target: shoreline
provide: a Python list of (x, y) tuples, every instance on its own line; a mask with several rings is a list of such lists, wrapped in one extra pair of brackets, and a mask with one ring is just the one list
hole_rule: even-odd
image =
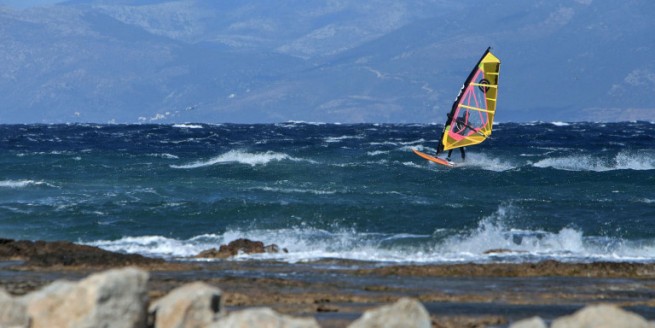
[[(281, 313), (299, 317), (315, 317), (322, 327), (345, 327), (365, 311), (381, 305), (392, 303), (403, 297), (415, 298), (423, 304), (433, 318), (433, 327), (437, 321), (445, 327), (455, 327), (470, 324), (476, 327), (504, 327), (516, 321), (537, 315), (547, 320), (572, 313), (586, 305), (602, 303), (614, 304), (641, 315), (648, 320), (655, 320), (655, 264), (617, 262), (571, 263), (548, 261), (533, 263), (390, 265), (376, 267), (370, 263), (349, 261), (331, 260), (290, 264), (276, 261), (232, 259), (197, 262), (162, 261), (158, 259), (127, 257), (123, 254), (102, 251), (101, 259), (109, 261), (108, 266), (84, 256), (72, 260), (76, 255), (72, 249), (95, 252), (95, 250), (70, 244), (70, 248), (54, 249), (62, 244), (42, 243), (34, 249), (53, 258), (46, 263), (36, 264), (29, 255), (8, 257), (0, 251), (0, 286), (13, 296), (23, 295), (61, 279), (77, 281), (91, 274), (112, 268), (135, 266), (149, 272), (148, 295), (151, 301), (157, 300), (176, 288), (188, 283), (201, 281), (223, 290), (225, 305), (229, 311), (264, 306)], [(56, 263), (54, 253), (63, 252), (71, 265)]]

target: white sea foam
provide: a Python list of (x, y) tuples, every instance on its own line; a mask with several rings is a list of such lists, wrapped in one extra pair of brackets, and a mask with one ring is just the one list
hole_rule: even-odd
[(318, 195), (322, 195), (335, 194), (337, 193), (337, 191), (331, 190), (320, 190), (312, 189), (290, 188), (283, 188), (263, 187), (254, 187), (250, 190), (257, 190), (268, 191), (276, 193), (306, 193)]
[(183, 124), (174, 124), (173, 127), (179, 128), (196, 129), (202, 129), (203, 127), (202, 125), (194, 124), (190, 124), (187, 123)]
[(467, 231), (438, 228), (431, 234), (389, 233), (375, 233), (359, 231), (353, 227), (341, 227), (336, 224), (330, 227), (317, 228), (302, 222), (294, 227), (276, 229), (244, 228), (233, 228), (221, 233), (201, 235), (185, 240), (156, 236), (126, 237), (113, 241), (104, 240), (87, 243), (112, 251), (132, 253), (161, 257), (190, 257), (203, 251), (240, 238), (262, 241), (266, 245), (275, 244), (288, 250), (288, 253), (246, 255), (240, 255), (236, 258), (271, 258), (289, 262), (310, 261), (327, 258), (333, 258), (400, 263), (440, 263), (510, 261), (520, 262), (553, 259), (564, 261), (632, 261), (655, 262), (655, 239), (628, 241), (617, 237), (587, 236), (581, 230), (567, 226), (557, 231), (549, 231), (537, 228), (518, 228), (510, 222), (520, 222), (523, 214), (522, 209), (511, 204), (502, 204), (495, 212), (481, 218), (477, 227)]
[(191, 169), (205, 167), (220, 164), (236, 163), (254, 166), (259, 165), (265, 165), (272, 161), (281, 161), (285, 160), (298, 161), (305, 161), (312, 162), (314, 161), (295, 158), (283, 153), (268, 151), (264, 153), (250, 153), (239, 150), (232, 150), (208, 160), (203, 160), (181, 165), (171, 165), (172, 168), (185, 169)]
[(431, 164), (438, 165), (438, 164), (433, 163), (429, 162), (428, 164), (429, 166), (422, 165), (418, 164), (415, 162), (406, 161), (401, 164), (408, 167), (417, 168), (425, 168), (431, 166), (433, 165)]
[(26, 180), (4, 180), (0, 181), (0, 188), (23, 188), (31, 186), (36, 186), (43, 185), (51, 187), (56, 187), (53, 185), (42, 181)]
[[(188, 240), (180, 240), (159, 236), (141, 236), (139, 237), (125, 237), (115, 241), (104, 240), (85, 243), (88, 245), (99, 247), (110, 251), (130, 253), (136, 253), (148, 256), (161, 257), (189, 257), (198, 254), (201, 250), (215, 247), (215, 243), (194, 242), (194, 239)], [(216, 241), (220, 243), (220, 239), (216, 239)]]
[(335, 143), (340, 142), (344, 140), (353, 139), (362, 139), (365, 137), (361, 135), (352, 136), (344, 135), (343, 136), (337, 137), (327, 137), (323, 140), (327, 143)]
[(570, 123), (563, 122), (559, 121), (554, 121), (556, 122), (551, 122), (552, 125), (563, 127), (561, 126), (570, 126)]
[(460, 156), (459, 151), (454, 150), (451, 158), (455, 161), (457, 167), (472, 167), (484, 170), (492, 171), (497, 172), (501, 172), (511, 170), (516, 168), (518, 166), (508, 161), (498, 157), (494, 157), (481, 153), (467, 153), (466, 160), (463, 162), (458, 162), (458, 157)]
[(372, 156), (384, 155), (389, 153), (389, 151), (383, 151), (377, 150), (375, 151), (371, 151), (367, 152), (367, 155)]
[(542, 168), (551, 168), (570, 171), (589, 171), (602, 172), (616, 170), (651, 170), (655, 169), (655, 157), (651, 154), (637, 154), (626, 152), (620, 152), (612, 158), (605, 158), (588, 155), (578, 155), (552, 158), (548, 158), (535, 162), (532, 166)]
[(159, 154), (149, 154), (149, 156), (162, 158), (167, 159), (178, 159), (179, 157), (175, 155), (167, 153), (161, 153)]

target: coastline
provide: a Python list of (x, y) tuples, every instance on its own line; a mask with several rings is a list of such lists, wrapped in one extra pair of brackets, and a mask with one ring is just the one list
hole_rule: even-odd
[[(589, 304), (607, 303), (617, 305), (651, 320), (655, 320), (655, 264), (618, 262), (586, 263), (567, 263), (552, 261), (533, 263), (445, 264), (413, 265), (389, 265), (332, 259), (305, 263), (290, 263), (260, 260), (233, 259), (205, 261), (169, 261), (109, 252), (69, 243), (49, 242), (34, 242), (32, 250), (7, 256), (7, 248), (15, 243), (5, 241), (0, 247), (0, 286), (13, 296), (23, 295), (61, 279), (76, 281), (96, 272), (118, 267), (135, 266), (149, 272), (148, 295), (151, 301), (157, 300), (175, 288), (191, 282), (201, 281), (222, 289), (227, 310), (237, 310), (262, 306), (271, 308), (280, 313), (301, 317), (315, 317), (322, 327), (344, 327), (359, 317), (364, 311), (408, 297), (418, 299), (429, 312), (435, 327), (457, 327), (466, 325), (476, 327), (504, 327), (516, 321), (537, 315), (547, 321), (576, 311)], [(57, 254), (61, 255), (64, 262), (57, 262)], [(50, 261), (34, 261), (45, 256)]]

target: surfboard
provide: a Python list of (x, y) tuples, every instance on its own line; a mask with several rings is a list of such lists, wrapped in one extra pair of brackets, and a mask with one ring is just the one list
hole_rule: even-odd
[(413, 149), (414, 153), (423, 158), (432, 162), (443, 165), (449, 167), (454, 167), (455, 165), (454, 163), (447, 161), (443, 159), (432, 156), (424, 153), (415, 149)]

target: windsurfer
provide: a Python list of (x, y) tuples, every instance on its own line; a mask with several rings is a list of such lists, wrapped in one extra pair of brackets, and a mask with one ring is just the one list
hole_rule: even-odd
[[(456, 118), (454, 124), (455, 122), (455, 126), (453, 132), (458, 133), (456, 134), (464, 135), (469, 127), (468, 125), (469, 113), (468, 111), (464, 111), (462, 116)], [(465, 147), (459, 147), (460, 153), (461, 153), (462, 161), (465, 161)], [(450, 162), (453, 149), (449, 149), (446, 160)], [(443, 151), (443, 145), (441, 142), (438, 148), (437, 154)], [(450, 112), (447, 116), (449, 122), (451, 119), (451, 115)], [(450, 126), (447, 126), (444, 132), (450, 130)]]

